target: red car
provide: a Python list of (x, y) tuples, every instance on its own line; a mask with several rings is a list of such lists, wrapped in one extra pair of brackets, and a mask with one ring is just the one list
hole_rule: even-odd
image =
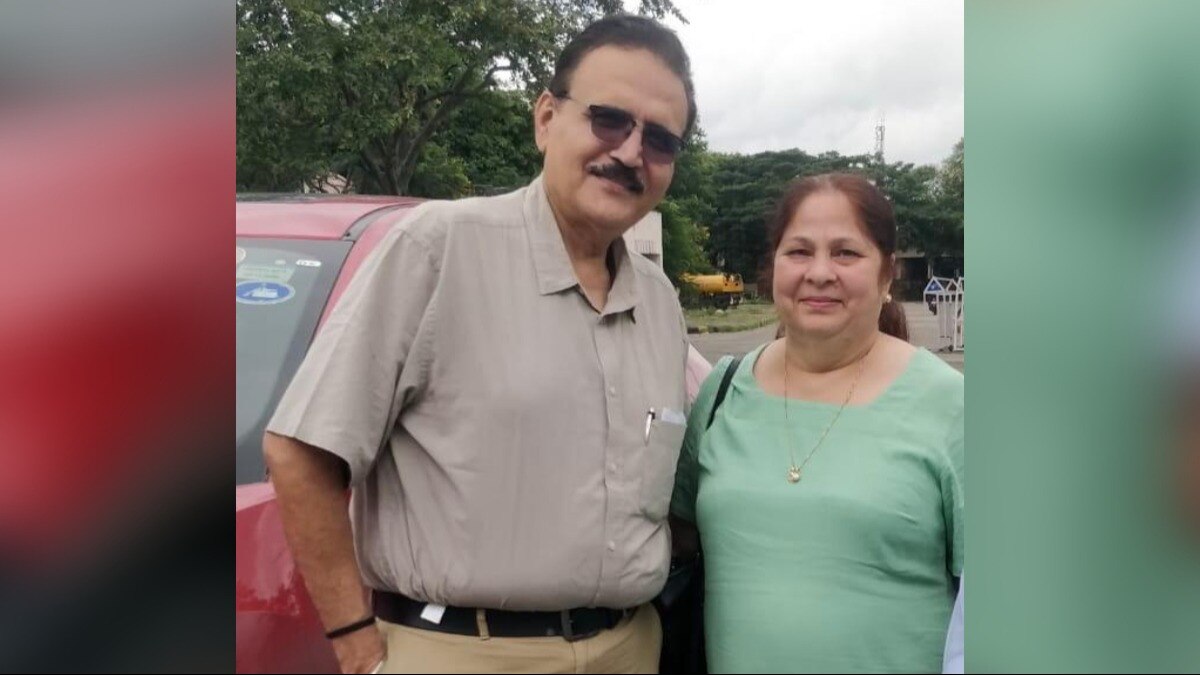
[(339, 672), (337, 662), (285, 540), (272, 484), (267, 482), (261, 444), (265, 426), (321, 324), (359, 266), (389, 228), (401, 221), (420, 200), (404, 197), (309, 195), (277, 196), (240, 196), (237, 203), (236, 296), (237, 307), (236, 594), (236, 671), (240, 673), (281, 672)]

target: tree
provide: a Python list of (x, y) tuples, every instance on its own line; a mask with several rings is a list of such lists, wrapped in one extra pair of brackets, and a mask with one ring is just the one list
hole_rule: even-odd
[(676, 286), (682, 283), (680, 276), (684, 273), (693, 273), (704, 272), (710, 269), (704, 256), (702, 232), (693, 223), (683, 215), (679, 206), (669, 200), (663, 200), (657, 210), (662, 216), (663, 270)]
[(943, 250), (956, 257), (962, 257), (964, 248), (965, 185), (964, 178), (964, 142), (961, 137), (953, 148), (950, 156), (945, 160), (940, 168), (934, 184), (935, 195), (945, 220), (942, 226), (945, 241)]
[(925, 251), (928, 259), (935, 255), (962, 258), (964, 250), (964, 186), (964, 141), (961, 137), (953, 148), (949, 157), (941, 164), (933, 183), (933, 195), (937, 209), (937, 216), (934, 229), (927, 238)]
[[(497, 88), (503, 76), (518, 89), (548, 83), (555, 57), (569, 38), (597, 17), (622, 10), (622, 0), (471, 0), (449, 3), (438, 0), (237, 0), (238, 134), (238, 185), (240, 189), (293, 189), (333, 171), (348, 177), (359, 192), (407, 194), (422, 158), (443, 170), (450, 168), (427, 144), (457, 109)], [(639, 11), (653, 16), (680, 15), (671, 0), (641, 0)]]
[(938, 258), (963, 256), (963, 142), (961, 138), (940, 168), (902, 163), (872, 165), (871, 172), (877, 183), (893, 203), (899, 230), (899, 249), (923, 253), (928, 265), (933, 265)]
[(713, 181), (715, 161), (708, 149), (704, 131), (697, 125), (676, 163), (673, 180), (666, 197), (657, 209), (663, 216), (663, 256), (664, 270), (675, 286), (681, 286), (683, 273), (707, 273), (713, 270), (705, 255), (705, 244), (708, 233), (703, 223), (710, 222), (715, 211)]
[(666, 197), (680, 206), (683, 215), (697, 224), (710, 222), (715, 214), (715, 194), (714, 177), (717, 166), (716, 157), (709, 151), (705, 131), (697, 124), (675, 164), (674, 176)]
[[(446, 126), (433, 135), (431, 142), (445, 148), (448, 154), (462, 160), (464, 177), (469, 184), (469, 193), (492, 194), (511, 190), (526, 184), (541, 171), (542, 160), (534, 141), (531, 104), (523, 92), (514, 90), (498, 90), (488, 92), (466, 103), (452, 114)], [(413, 184), (412, 193), (422, 196), (435, 196)], [(416, 172), (418, 179), (426, 172), (423, 164), (419, 163)]]
[(965, 186), (964, 177), (964, 139), (960, 138), (953, 148), (951, 154), (943, 163), (939, 171), (936, 186), (938, 195), (947, 208), (958, 211), (961, 217), (964, 207)]
[(708, 238), (708, 256), (721, 270), (741, 274), (747, 284), (755, 283), (767, 248), (766, 226), (787, 184), (797, 177), (837, 171), (853, 171), (863, 168), (870, 160), (865, 156), (844, 156), (832, 151), (813, 156), (797, 149), (745, 155), (733, 154), (715, 156), (716, 168), (713, 181), (715, 185), (715, 214)]
[(933, 195), (933, 183), (937, 172), (933, 166), (918, 166), (911, 163), (898, 162), (889, 164), (873, 164), (869, 171), (873, 181), (884, 193), (892, 203), (898, 227), (898, 249), (927, 252), (927, 248), (934, 243), (932, 237), (937, 228), (939, 217), (938, 205)]
[(467, 174), (467, 165), (462, 159), (437, 141), (431, 139), (423, 147), (417, 162), (416, 169), (410, 183), (409, 194), (434, 199), (454, 199), (468, 194), (471, 189), (471, 182)]

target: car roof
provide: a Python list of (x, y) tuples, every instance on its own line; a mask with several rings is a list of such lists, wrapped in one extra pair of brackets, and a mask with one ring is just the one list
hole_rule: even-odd
[(315, 239), (355, 239), (361, 230), (354, 225), (372, 213), (410, 208), (422, 202), (419, 198), (400, 196), (303, 194), (239, 194), (236, 205), (236, 235), (240, 237)]

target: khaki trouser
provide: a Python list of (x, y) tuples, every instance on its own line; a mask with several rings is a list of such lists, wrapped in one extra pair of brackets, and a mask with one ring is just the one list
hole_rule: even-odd
[(388, 656), (381, 673), (657, 673), (662, 636), (658, 613), (651, 605), (645, 605), (615, 627), (585, 639), (569, 642), (561, 637), (531, 637), (527, 638), (491, 637), (486, 634), (486, 620), (481, 618), (481, 636), (469, 636), (437, 632), (377, 621), (387, 641)]

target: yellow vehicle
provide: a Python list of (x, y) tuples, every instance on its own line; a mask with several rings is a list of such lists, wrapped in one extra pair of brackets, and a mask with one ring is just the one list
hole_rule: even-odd
[(744, 285), (741, 274), (719, 274), (699, 275), (683, 274), (681, 278), (695, 288), (705, 300), (719, 307), (733, 307), (739, 305), (743, 297), (744, 291)]

